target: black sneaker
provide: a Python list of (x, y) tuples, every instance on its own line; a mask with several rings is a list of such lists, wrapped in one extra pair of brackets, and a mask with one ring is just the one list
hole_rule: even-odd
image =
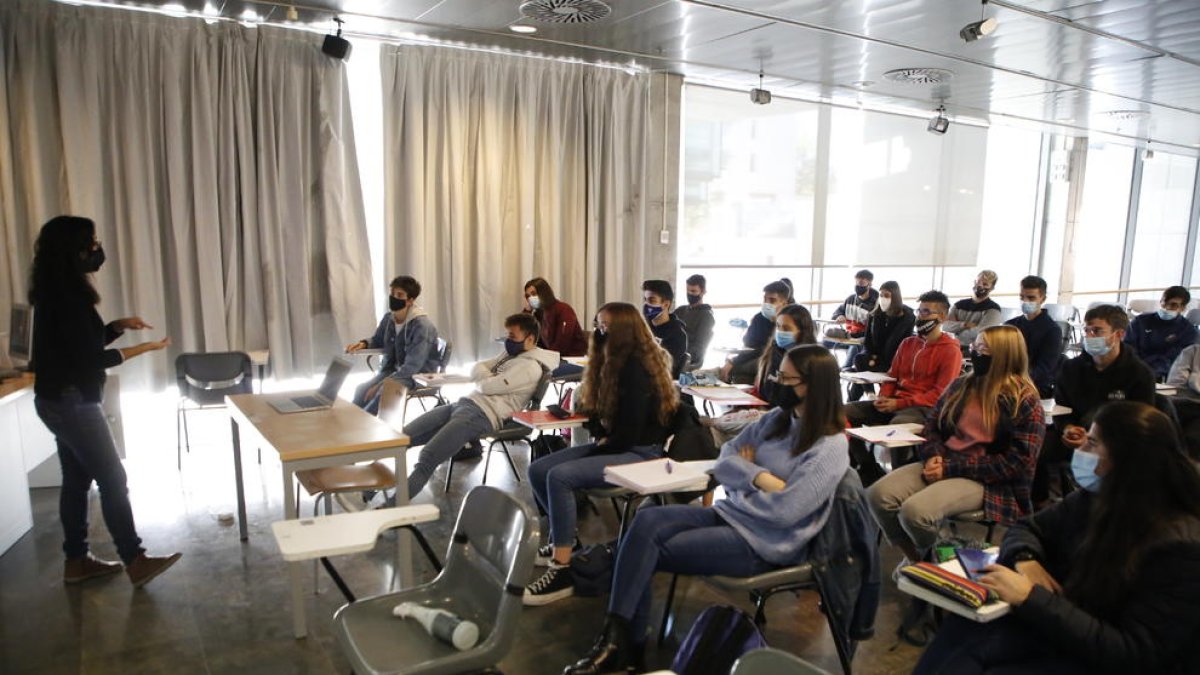
[(572, 596), (574, 592), (573, 577), (569, 566), (551, 563), (544, 573), (536, 580), (526, 587), (523, 598), (523, 604), (527, 606), (540, 606)]
[[(544, 567), (548, 566), (553, 559), (554, 549), (554, 545), (548, 542), (537, 549), (537, 554), (535, 560), (535, 566)], [(582, 548), (580, 541), (576, 539), (572, 548), (572, 554)]]

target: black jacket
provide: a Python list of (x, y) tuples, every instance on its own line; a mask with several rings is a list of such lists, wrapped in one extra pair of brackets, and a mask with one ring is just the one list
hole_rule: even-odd
[(35, 308), (31, 362), (35, 378), (35, 395), (56, 401), (66, 388), (75, 387), (86, 402), (101, 402), (106, 375), (105, 369), (121, 364), (124, 359), (119, 350), (105, 347), (123, 334), (111, 323), (106, 325), (89, 299), (81, 295), (77, 297), (59, 298), (38, 302)]
[(1072, 413), (1062, 417), (1066, 423), (1084, 426), (1088, 426), (1101, 405), (1114, 400), (1132, 400), (1155, 405), (1154, 374), (1127, 346), (1123, 346), (1115, 362), (1103, 371), (1096, 370), (1092, 357), (1085, 352), (1065, 362), (1055, 384), (1055, 398), (1058, 403), (1072, 409)]
[(697, 367), (701, 366), (714, 332), (715, 318), (711, 305), (702, 303), (697, 305), (687, 305), (677, 308), (674, 313), (676, 318), (683, 322), (688, 340), (688, 350), (690, 354), (690, 366)]
[[(1124, 605), (1109, 616), (1097, 616), (1081, 608), (1072, 599), (1037, 586), (1023, 604), (1013, 609), (1013, 616), (1032, 627), (1034, 633), (1045, 636), (1064, 654), (1101, 672), (1175, 674), (1198, 672), (1194, 646), (1200, 643), (1200, 559), (1200, 521), (1192, 520), (1179, 524), (1170, 534), (1146, 546)], [(1001, 563), (1011, 567), (1017, 552), (1029, 551), (1064, 587), (1076, 565), (1087, 564), (1077, 556), (1092, 511), (1094, 495), (1082, 490), (1070, 494), (1060, 503), (1043, 510), (1009, 528), (999, 556)]]
[(771, 341), (774, 331), (774, 321), (765, 317), (760, 312), (755, 314), (743, 336), (743, 346), (749, 350), (739, 353), (732, 358), (733, 366), (739, 366), (747, 362), (756, 360), (760, 357), (764, 349)]
[(888, 372), (894, 356), (901, 342), (913, 334), (915, 323), (915, 314), (909, 306), (903, 304), (901, 313), (895, 316), (879, 311), (871, 312), (866, 335), (864, 336), (863, 349), (870, 360), (870, 370), (876, 372)]
[(659, 400), (653, 390), (649, 372), (638, 360), (631, 358), (621, 367), (617, 389), (618, 406), (613, 420), (600, 420), (594, 419), (589, 422), (589, 430), (598, 438), (608, 438), (606, 442), (596, 448), (596, 453), (609, 454), (624, 452), (635, 446), (662, 444), (667, 440), (669, 429), (657, 420)]
[(1029, 370), (1030, 378), (1038, 389), (1040, 398), (1049, 398), (1053, 395), (1054, 382), (1063, 348), (1061, 327), (1043, 310), (1039, 315), (1031, 321), (1023, 315), (1011, 319), (1005, 323), (1020, 330), (1025, 340), (1029, 359)]
[(683, 368), (687, 364), (688, 338), (684, 324), (672, 314), (666, 323), (659, 325), (650, 324), (653, 335), (660, 341), (661, 345), (670, 355), (672, 359), (672, 378), (677, 380)]

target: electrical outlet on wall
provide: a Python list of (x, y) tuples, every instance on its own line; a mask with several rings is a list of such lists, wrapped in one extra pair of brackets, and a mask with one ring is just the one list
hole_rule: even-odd
[(660, 243), (665, 245), (670, 243), (670, 231), (666, 229), (660, 230)]

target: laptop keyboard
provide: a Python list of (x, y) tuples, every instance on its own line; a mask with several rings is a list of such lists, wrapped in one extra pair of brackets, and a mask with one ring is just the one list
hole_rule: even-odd
[(303, 396), (290, 399), (298, 406), (304, 408), (315, 408), (324, 406), (325, 404), (322, 400), (314, 396)]

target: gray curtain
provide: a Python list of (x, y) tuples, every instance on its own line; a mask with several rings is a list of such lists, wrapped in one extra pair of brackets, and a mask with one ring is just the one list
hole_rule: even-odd
[(521, 309), (523, 282), (534, 276), (546, 277), (559, 297), (573, 306), (586, 329), (597, 306), (608, 300), (637, 300), (646, 264), (646, 186), (650, 151), (648, 112), (651, 77), (646, 73), (511, 55), (441, 47), (384, 45), (381, 50), (384, 117), (386, 274), (412, 274), (426, 287), (420, 300), (443, 335), (454, 341), (456, 358), (468, 360), (490, 356), (498, 350), (491, 338), (503, 333), (502, 318)]
[(150, 15), (145, 13), (21, 0), (0, 6), (0, 226), (6, 246), (0, 258), (0, 302), (23, 301), (34, 240), (42, 222), (62, 212), (93, 217), (110, 260), (95, 278), (102, 296), (101, 314), (108, 318), (138, 314), (157, 327), (146, 339), (168, 333), (176, 343), (166, 355), (139, 359), (124, 367), (123, 378), (160, 385), (173, 370), (168, 360), (179, 352), (269, 348), (277, 375), (308, 374), (325, 366), (335, 350), (372, 322), (370, 266), (344, 65), (320, 53), (320, 36), (298, 31)]

